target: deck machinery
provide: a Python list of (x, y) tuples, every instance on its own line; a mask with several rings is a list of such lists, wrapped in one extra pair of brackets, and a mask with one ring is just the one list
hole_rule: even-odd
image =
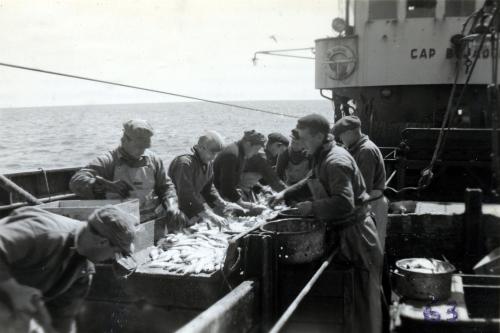
[[(498, 73), (495, 66), (498, 58), (496, 36), (487, 31), (495, 29), (498, 21), (492, 20), (496, 2), (480, 0), (378, 0), (350, 1), (343, 1), (346, 15), (344, 19), (335, 19), (332, 26), (339, 36), (316, 40), (315, 85), (322, 95), (332, 100), (335, 111), (335, 120), (346, 114), (356, 114), (362, 121), (362, 130), (378, 145), (382, 147), (387, 159), (389, 171), (398, 170), (391, 186), (400, 188), (417, 186), (422, 172), (430, 164), (437, 146), (438, 152), (432, 165), (435, 178), (423, 192), (427, 200), (463, 200), (463, 190), (468, 187), (481, 188), (487, 197), (496, 195), (498, 172), (492, 163), (498, 158), (498, 138), (491, 128), (497, 128), (495, 119), (498, 108), (496, 97)], [(438, 141), (443, 126), (444, 140)], [(495, 85), (488, 91), (488, 85)]]

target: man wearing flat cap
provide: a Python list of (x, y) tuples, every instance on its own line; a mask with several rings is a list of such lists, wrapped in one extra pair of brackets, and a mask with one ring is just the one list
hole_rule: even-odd
[(369, 137), (361, 132), (361, 122), (359, 118), (355, 116), (345, 116), (336, 122), (332, 130), (334, 136), (340, 139), (354, 158), (363, 176), (366, 186), (366, 190), (370, 197), (369, 199), (372, 213), (375, 215), (375, 221), (382, 248), (384, 250), (386, 232), (388, 204), (383, 194), (385, 187), (386, 177), (386, 173), (382, 154), (376, 144), (369, 139)]
[(113, 199), (138, 198), (140, 203), (141, 222), (165, 215), (171, 220), (185, 219), (178, 207), (177, 197), (174, 185), (167, 175), (162, 161), (155, 153), (148, 149), (151, 145), (151, 138), (154, 134), (152, 126), (146, 120), (134, 119), (123, 123), (123, 133), (119, 147), (98, 157), (76, 173), (70, 181), (70, 189), (79, 196), (86, 199)]
[(249, 210), (251, 214), (260, 214), (266, 207), (249, 202), (243, 199), (238, 188), (247, 160), (258, 153), (265, 145), (266, 139), (264, 135), (254, 130), (249, 131), (245, 131), (243, 137), (238, 141), (228, 145), (216, 157), (214, 163), (214, 184), (222, 198), (231, 202), (236, 203), (245, 209)]
[(380, 294), (380, 282), (383, 256), (375, 226), (369, 214), (367, 204), (368, 196), (363, 177), (352, 156), (343, 148), (336, 145), (330, 133), (330, 125), (326, 118), (317, 114), (312, 114), (299, 119), (296, 127), (299, 137), (312, 157), (312, 172), (310, 176), (276, 195), (269, 201), (273, 205), (283, 200), (289, 205), (295, 203), (301, 215), (307, 216), (311, 215), (327, 224), (327, 237), (329, 246), (336, 246), (339, 250), (335, 258), (336, 262), (345, 262), (353, 266), (354, 270), (353, 301), (352, 299), (353, 314), (352, 323), (354, 332), (381, 332), (382, 326)]
[(67, 332), (74, 331), (74, 320), (90, 287), (92, 274), (95, 273), (93, 264), (114, 259), (116, 254), (131, 254), (133, 247), (137, 218), (113, 206), (106, 206), (95, 211), (86, 222), (75, 220), (43, 210), (37, 207), (28, 207), (17, 209), (9, 216), (0, 220), (0, 326), (3, 332), (28, 332), (29, 324), (42, 326), (45, 332)]
[(288, 186), (295, 184), (305, 178), (306, 178), (310, 171), (312, 162), (310, 157), (307, 153), (303, 144), (299, 138), (297, 129), (293, 129), (291, 133), (291, 141), (290, 145), (283, 153), (279, 154), (276, 166), (276, 171), (278, 175), (283, 181)]
[(264, 151), (266, 155), (268, 161), (271, 166), (275, 168), (279, 154), (283, 153), (288, 147), (290, 143), (289, 139), (283, 134), (277, 132), (273, 132), (268, 135), (268, 139)]

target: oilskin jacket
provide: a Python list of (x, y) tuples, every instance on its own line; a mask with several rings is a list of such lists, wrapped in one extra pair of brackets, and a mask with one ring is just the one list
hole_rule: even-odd
[(213, 180), (214, 175), (213, 168), (213, 163), (203, 163), (197, 152), (193, 148), (193, 154), (189, 154), (178, 156), (171, 162), (168, 173), (170, 177), (175, 185), (179, 202), (179, 207), (182, 212), (186, 214), (188, 218), (192, 218), (204, 210), (205, 202), (211, 206), (222, 205), (222, 200), (214, 185)]
[(315, 217), (326, 222), (332, 236), (336, 239), (335, 244), (339, 251), (336, 260), (346, 262), (354, 267), (353, 304), (353, 317), (351, 323), (351, 332), (380, 332), (382, 327), (381, 320), (380, 285), (383, 256), (375, 226), (371, 218), (367, 214), (365, 202), (367, 198), (363, 177), (352, 156), (344, 149), (331, 142), (327, 142), (313, 155), (313, 171), (311, 176), (286, 190), (285, 195), (285, 202), (290, 203), (312, 195), (312, 209)]

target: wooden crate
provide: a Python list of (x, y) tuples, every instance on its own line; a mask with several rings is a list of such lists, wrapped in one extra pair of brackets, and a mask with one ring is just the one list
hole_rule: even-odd
[(107, 205), (113, 205), (122, 210), (138, 218), (140, 217), (139, 208), (139, 199), (128, 199), (126, 200), (63, 200), (46, 203), (38, 206), (39, 207), (50, 212), (65, 216), (74, 219), (86, 221), (91, 214), (97, 209)]

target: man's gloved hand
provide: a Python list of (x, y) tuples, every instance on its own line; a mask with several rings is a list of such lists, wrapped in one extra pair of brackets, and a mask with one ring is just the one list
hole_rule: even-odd
[(216, 214), (210, 210), (204, 210), (199, 214), (202, 219), (206, 219), (215, 224), (219, 227), (219, 230), (221, 230), (228, 227), (228, 223), (226, 219)]
[(129, 197), (129, 192), (135, 189), (134, 188), (133, 186), (127, 182), (123, 180), (110, 181), (103, 178), (99, 176), (96, 176), (96, 183), (99, 185), (103, 186), (106, 191), (115, 193), (119, 194), (122, 198), (126, 198)]
[(168, 224), (173, 225), (174, 225), (178, 228), (181, 229), (188, 226), (189, 224), (188, 222), (189, 220), (185, 214), (179, 209), (177, 202), (174, 198), (169, 198), (164, 205), (166, 212), (165, 216), (170, 223)]

